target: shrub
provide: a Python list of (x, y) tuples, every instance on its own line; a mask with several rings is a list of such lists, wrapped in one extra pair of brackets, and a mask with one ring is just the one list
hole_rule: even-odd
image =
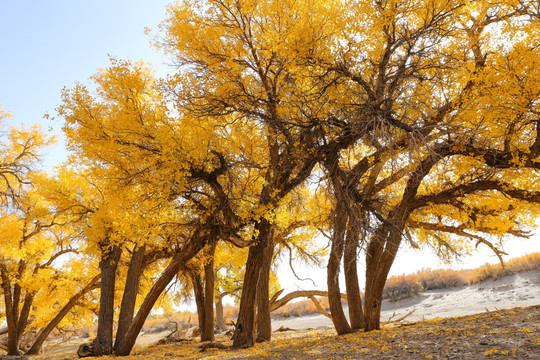
[(420, 271), (415, 274), (418, 280), (422, 286), (422, 290), (426, 290), (445, 289), (455, 287), (459, 287), (467, 285), (467, 280), (462, 271), (458, 271), (445, 269), (435, 270), (430, 270), (428, 269)]
[(424, 269), (413, 274), (390, 277), (387, 281), (383, 293), (383, 298), (392, 301), (396, 301), (416, 295), (423, 291), (428, 290), (443, 289), (455, 287), (459, 287), (467, 285), (466, 271), (459, 271), (443, 269), (437, 270)]
[(509, 260), (509, 261), (503, 264), (486, 264), (479, 268), (475, 269), (468, 279), (468, 284), (475, 284), (491, 279), (496, 280), (506, 276), (525, 271), (528, 271), (540, 268), (540, 253), (534, 253), (525, 256)]
[(415, 273), (411, 275), (394, 276), (388, 279), (385, 286), (383, 293), (383, 299), (388, 299), (391, 301), (397, 301), (402, 299), (411, 297), (418, 294), (422, 290), (422, 286), (417, 277)]

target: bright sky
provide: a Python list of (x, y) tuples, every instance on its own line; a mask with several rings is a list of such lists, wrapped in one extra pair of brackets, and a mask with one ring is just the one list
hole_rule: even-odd
[[(12, 113), (14, 122), (27, 124), (42, 123), (45, 130), (51, 127), (57, 132), (62, 124), (42, 119), (45, 113), (54, 114), (54, 110), (60, 103), (60, 91), (64, 86), (71, 87), (77, 82), (85, 83), (90, 76), (98, 69), (109, 65), (108, 54), (117, 58), (127, 58), (153, 63), (158, 67), (165, 68), (161, 55), (150, 47), (149, 38), (144, 32), (145, 27), (155, 30), (160, 22), (165, 18), (166, 6), (170, 0), (27, 0), (0, 0), (0, 102), (2, 109)], [(65, 155), (60, 144), (44, 164), (48, 167), (62, 159)]]
[[(0, 102), (3, 110), (12, 112), (14, 122), (28, 124), (41, 123), (43, 128), (58, 133), (62, 124), (42, 119), (45, 112), (54, 115), (54, 109), (60, 104), (60, 91), (64, 86), (71, 87), (78, 81), (84, 83), (98, 69), (109, 65), (108, 55), (153, 63), (160, 72), (168, 70), (164, 58), (149, 46), (150, 38), (143, 33), (145, 27), (155, 30), (165, 16), (168, 0), (32, 0), (0, 0), (0, 54)], [(400, 252), (391, 274), (411, 273), (425, 267), (436, 268), (442, 266), (430, 251), (405, 250)], [(509, 258), (540, 251), (540, 241), (538, 236), (526, 241), (520, 240), (509, 242), (505, 248), (510, 254)], [(296, 281), (284, 263), (281, 278), (286, 290), (313, 288), (313, 284), (308, 281)], [(453, 264), (453, 268), (469, 268), (498, 260), (488, 251), (482, 251), (481, 255), (473, 258), (465, 258), (462, 263)], [(326, 288), (325, 269), (314, 269), (298, 268), (299, 277), (312, 277), (319, 288)], [(65, 153), (61, 142), (55, 151), (51, 151), (45, 163), (47, 168), (63, 160)]]

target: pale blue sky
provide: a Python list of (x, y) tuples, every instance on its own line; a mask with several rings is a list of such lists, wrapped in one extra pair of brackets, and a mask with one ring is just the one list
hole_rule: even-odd
[[(64, 86), (71, 87), (77, 82), (85, 83), (97, 68), (105, 67), (109, 64), (108, 55), (118, 58), (142, 59), (153, 64), (157, 67), (165, 67), (163, 57), (150, 46), (150, 39), (144, 32), (145, 26), (156, 30), (158, 24), (165, 18), (167, 6), (172, 0), (0, 0), (0, 102), (2, 109), (13, 113), (13, 122), (27, 124), (42, 123), (45, 130), (52, 126), (57, 132), (62, 124), (42, 119), (45, 113), (54, 114), (54, 109), (60, 104), (60, 91)], [(63, 157), (60, 144), (56, 151), (52, 151), (44, 164), (49, 167)]]

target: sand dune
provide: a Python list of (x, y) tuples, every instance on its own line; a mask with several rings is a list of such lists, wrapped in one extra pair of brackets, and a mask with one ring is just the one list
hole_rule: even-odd
[[(499, 309), (504, 309), (522, 306), (528, 306), (540, 304), (540, 269), (516, 274), (494, 281), (490, 280), (477, 285), (441, 290), (426, 291), (415, 297), (396, 302), (384, 301), (381, 317), (382, 322), (399, 319), (414, 310), (404, 321), (412, 321), (442, 317), (449, 317), (479, 313), (487, 310), (491, 311)], [(294, 318), (273, 320), (272, 324), (273, 330), (283, 326), (296, 329), (315, 328), (332, 326), (331, 320), (323, 315), (316, 315)]]

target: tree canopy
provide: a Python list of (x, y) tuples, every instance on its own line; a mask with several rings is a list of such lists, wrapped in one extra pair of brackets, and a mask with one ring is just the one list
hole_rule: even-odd
[[(50, 141), (37, 130), (10, 130), (0, 144), (0, 215), (8, 230), (1, 239), (0, 260), (9, 354), (16, 354), (26, 325), (49, 328), (21, 297), (40, 297), (35, 278), (47, 279), (39, 284), (62, 297), (65, 282), (76, 282), (67, 302), (45, 317), (54, 328), (85, 294), (99, 286), (98, 337), (79, 350), (79, 355), (129, 355), (146, 318), (175, 277), (181, 283), (183, 296), (194, 292), (202, 340), (214, 340), (214, 302), (221, 307), (219, 327), (223, 327), (221, 298), (228, 293), (239, 297), (239, 313), (233, 337), (234, 347), (248, 347), (271, 338), (270, 312), (279, 295), (273, 273), (279, 258), (292, 257), (320, 266), (327, 260), (330, 314), (338, 334), (379, 328), (383, 285), (401, 246), (430, 247), (446, 261), (474, 251), (477, 246), (487, 246), (502, 260), (502, 244), (507, 236), (528, 237), (533, 232), (539, 208), (540, 126), (540, 9), (535, 1), (516, 0), (486, 1), (434, 0), (412, 1), (222, 0), (184, 0), (171, 5), (154, 42), (174, 63), (167, 77), (157, 78), (148, 64), (111, 58), (109, 67), (98, 70), (88, 83), (64, 89), (57, 117), (62, 120), (71, 158), (49, 177), (34, 168), (39, 149)], [(343, 312), (339, 273), (344, 270), (350, 322)], [(362, 294), (358, 274), (359, 257), (364, 255), (366, 280)], [(321, 233), (329, 238), (329, 254), (315, 240)], [(77, 254), (61, 265), (54, 260), (69, 251)], [(75, 267), (92, 268), (84, 274), (64, 272)], [(297, 294), (321, 295), (320, 289)], [(119, 326), (113, 342), (113, 323)]]

